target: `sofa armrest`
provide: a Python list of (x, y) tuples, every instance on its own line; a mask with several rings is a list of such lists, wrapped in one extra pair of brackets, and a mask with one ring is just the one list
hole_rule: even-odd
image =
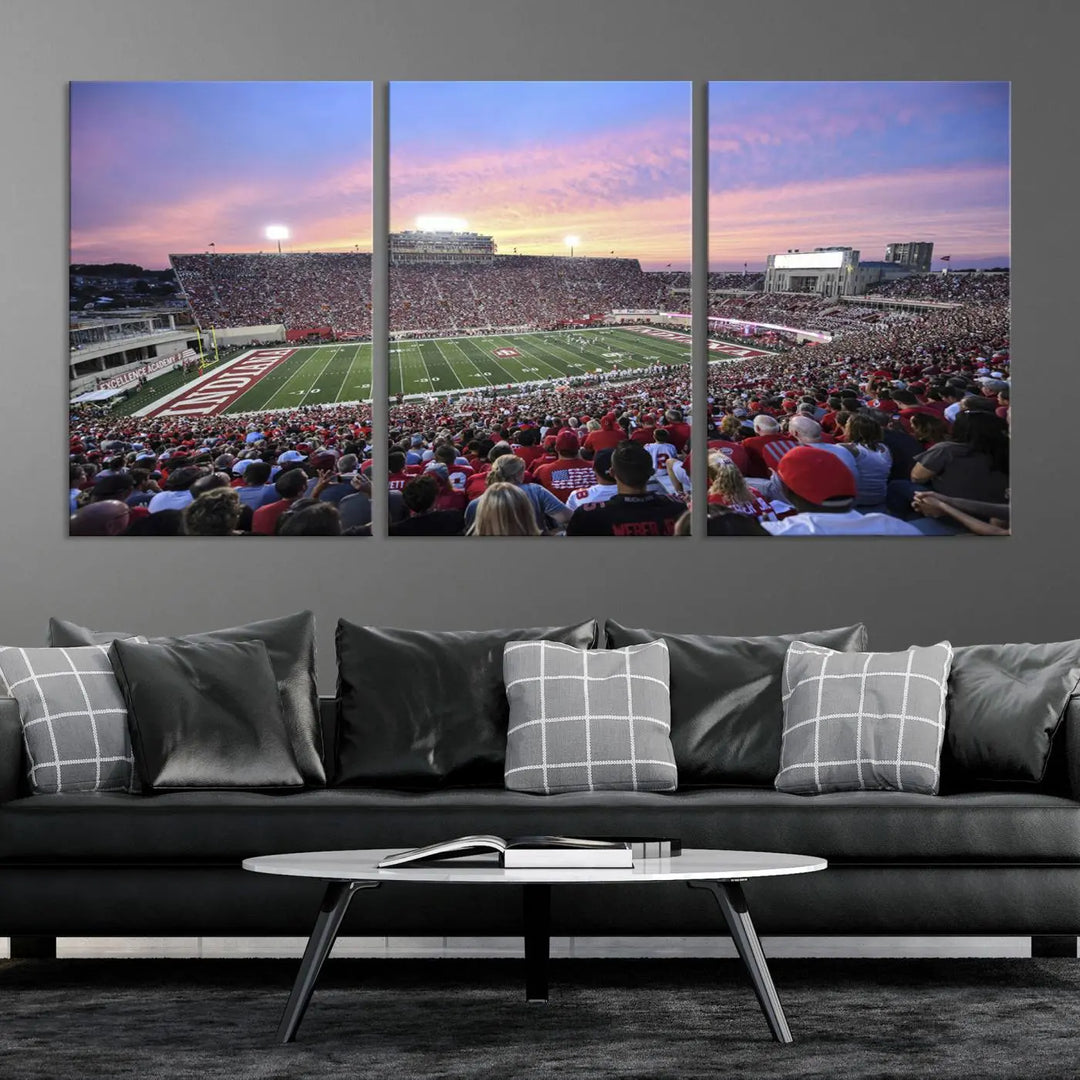
[(1073, 798), (1080, 802), (1080, 691), (1071, 696), (1067, 705), (1064, 718), (1066, 742), (1066, 750), (1070, 791)]
[(7, 802), (20, 796), (22, 788), (23, 770), (23, 742), (18, 705), (14, 698), (0, 696), (0, 802)]

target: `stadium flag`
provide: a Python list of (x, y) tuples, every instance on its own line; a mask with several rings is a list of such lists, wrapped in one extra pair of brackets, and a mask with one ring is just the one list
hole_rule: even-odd
[(939, 257), (941, 262), (947, 262), (951, 261), (951, 255), (944, 255)]

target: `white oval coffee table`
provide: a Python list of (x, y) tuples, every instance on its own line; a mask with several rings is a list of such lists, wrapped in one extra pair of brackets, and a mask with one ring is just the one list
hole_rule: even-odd
[(327, 888), (276, 1036), (284, 1044), (294, 1039), (312, 995), (320, 970), (332, 947), (354, 892), (386, 885), (450, 884), (523, 887), (523, 898), (527, 1001), (546, 1001), (550, 927), (550, 888), (567, 884), (610, 885), (682, 882), (712, 892), (739, 954), (750, 975), (753, 986), (775, 1040), (790, 1044), (792, 1038), (739, 882), (750, 879), (808, 873), (826, 869), (827, 861), (816, 857), (766, 852), (689, 849), (672, 858), (638, 860), (632, 869), (503, 869), (484, 856), (381, 870), (377, 862), (398, 849), (310, 852), (261, 856), (243, 860), (243, 869), (259, 873), (326, 880)]

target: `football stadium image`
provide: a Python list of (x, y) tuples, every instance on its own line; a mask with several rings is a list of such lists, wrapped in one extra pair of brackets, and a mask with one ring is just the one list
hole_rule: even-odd
[[(710, 536), (999, 536), (1010, 533), (1010, 336), (1008, 86), (1002, 83), (721, 83), (710, 86), (710, 259), (705, 275), (706, 400), (692, 400), (689, 92), (686, 83), (460, 83), (391, 83), (387, 300), (373, 293), (369, 151), (350, 122), (370, 104), (370, 84), (73, 84), (69, 497), (72, 535), (372, 535), (374, 507), (384, 507), (389, 536), (681, 537), (690, 534), (695, 502)], [(251, 111), (250, 165), (266, 164), (266, 188), (173, 196), (141, 212), (139, 171), (153, 164), (136, 129), (107, 171), (94, 149), (136, 102), (184, 109), (215, 146)], [(331, 183), (317, 170), (278, 176), (278, 148), (256, 121), (282, 109), (349, 164)], [(771, 115), (791, 122), (799, 137), (758, 145), (735, 121), (750, 116), (765, 131)], [(228, 183), (228, 154), (207, 155), (208, 185)], [(373, 314), (384, 315), (389, 340), (373, 348)], [(694, 473), (692, 430), (707, 444)], [(815, 181), (789, 184), (794, 163)], [(976, 155), (969, 163), (954, 159), (959, 145)], [(848, 120), (821, 127), (832, 111)], [(373, 386), (387, 393), (373, 410)]]

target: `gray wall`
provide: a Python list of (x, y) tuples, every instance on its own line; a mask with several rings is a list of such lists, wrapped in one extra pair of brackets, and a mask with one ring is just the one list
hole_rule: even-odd
[[(1060, 326), (1076, 317), (1076, 196), (1078, 171), (1074, 51), (1080, 6), (1071, 1), (935, 0), (924, 2), (622, 0), (4, 0), (0, 10), (0, 74), (4, 89), (0, 210), (2, 216), (0, 448), (0, 643), (42, 644), (47, 617), (54, 613), (102, 627), (169, 633), (223, 626), (310, 606), (319, 616), (322, 684), (331, 686), (333, 621), (339, 614), (370, 623), (456, 628), (574, 621), (592, 615), (665, 629), (754, 634), (865, 620), (877, 648), (903, 647), (914, 641), (1051, 640), (1078, 636), (1077, 408), (1080, 379), (1075, 333)], [(1022, 392), (1014, 409), (1016, 534), (1012, 539), (764, 541), (694, 539), (676, 544), (543, 541), (493, 544), (465, 541), (141, 541), (68, 539), (64, 507), (67, 253), (66, 82), (75, 79), (219, 78), (564, 78), (932, 78), (1014, 80), (1013, 175), (1014, 354)]]

